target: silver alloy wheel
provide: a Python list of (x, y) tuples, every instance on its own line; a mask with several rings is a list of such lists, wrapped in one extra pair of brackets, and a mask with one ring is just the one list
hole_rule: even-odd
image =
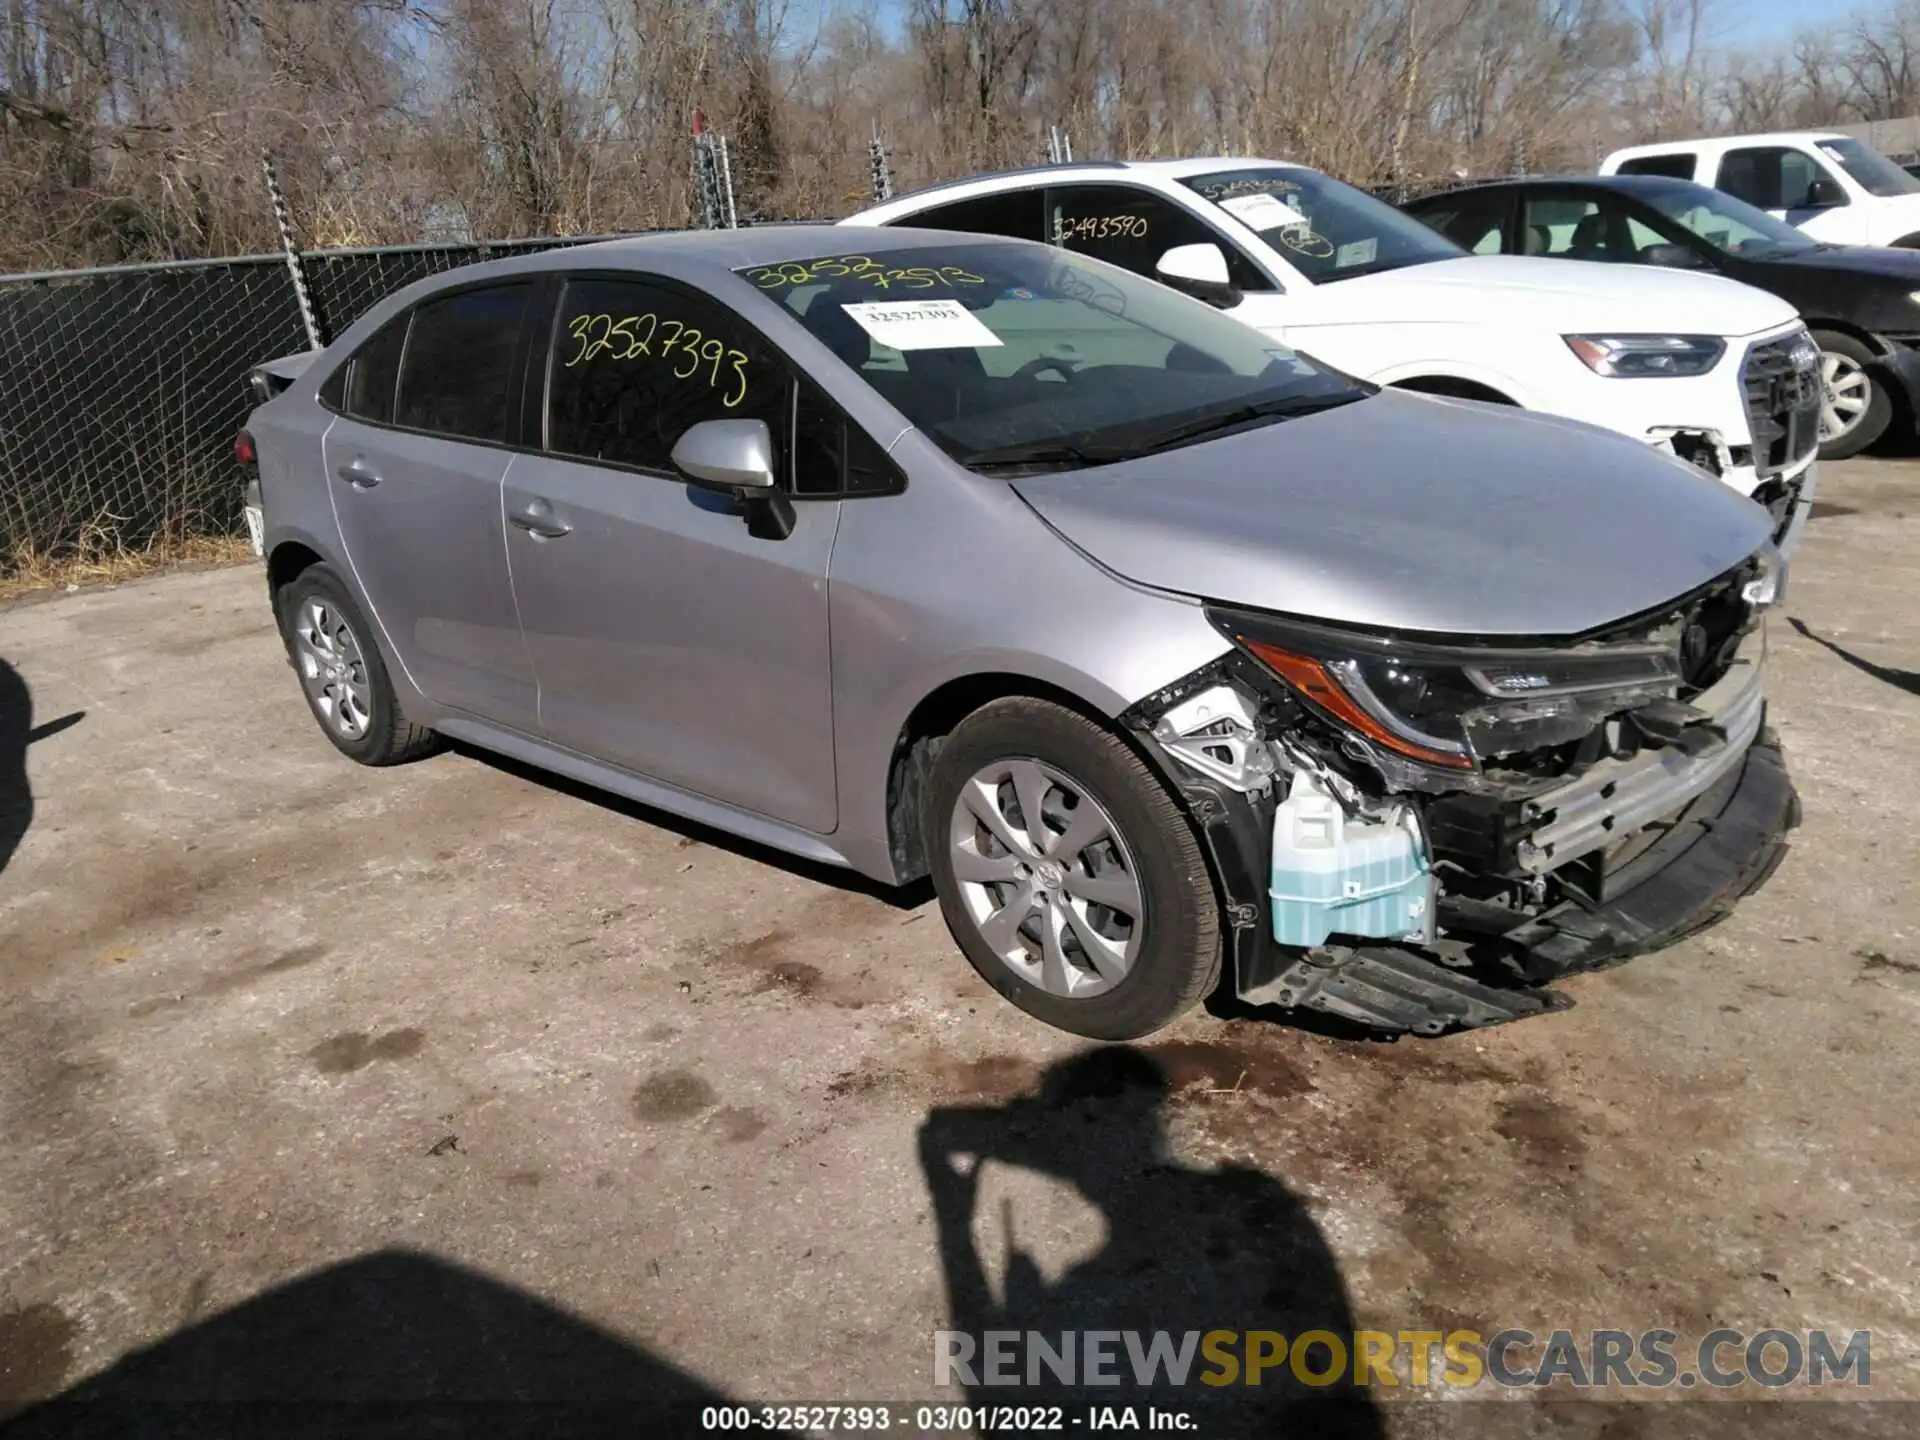
[(964, 904), (982, 939), (1017, 975), (1050, 994), (1077, 999), (1103, 994), (1124, 979), (1137, 957), (1145, 927), (1144, 897), (1134, 862), (1116, 821), (1080, 784), (1056, 768), (1033, 759), (1005, 759), (979, 770), (962, 788), (950, 820), (949, 857)]
[(1823, 391), (1819, 428), (1820, 443), (1828, 443), (1839, 439), (1852, 431), (1865, 419), (1872, 397), (1872, 381), (1865, 369), (1849, 356), (1826, 350), (1820, 356)]
[(309, 596), (300, 607), (295, 635), (296, 658), (303, 685), (318, 716), (345, 739), (356, 740), (364, 736), (371, 718), (371, 695), (362, 646), (344, 616), (319, 596)]

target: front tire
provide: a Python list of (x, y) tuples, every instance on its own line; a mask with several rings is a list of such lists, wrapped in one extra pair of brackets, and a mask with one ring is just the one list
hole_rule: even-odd
[(1822, 398), (1819, 459), (1838, 460), (1854, 456), (1877, 440), (1886, 430), (1893, 415), (1893, 401), (1881, 377), (1871, 368), (1877, 357), (1867, 345), (1851, 336), (1831, 331), (1815, 331), (1812, 336), (1821, 353)]
[(1017, 697), (992, 702), (957, 725), (936, 757), (922, 820), (933, 877), (947, 925), (971, 964), (1002, 995), (1039, 1020), (1076, 1034), (1104, 1040), (1130, 1040), (1165, 1026), (1201, 999), (1218, 980), (1222, 954), (1218, 899), (1197, 839), (1170, 792), (1119, 737), (1074, 712), (1045, 700)]
[(366, 619), (339, 576), (323, 563), (302, 571), (279, 590), (276, 598), (282, 633), (311, 710), (324, 733), (337, 749), (360, 764), (379, 766), (401, 763), (431, 752), (440, 742), (435, 732), (407, 720)]

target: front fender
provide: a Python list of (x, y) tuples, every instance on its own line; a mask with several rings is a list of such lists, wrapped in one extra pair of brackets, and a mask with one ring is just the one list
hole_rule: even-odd
[(1532, 410), (1548, 408), (1534, 389), (1519, 382), (1513, 376), (1494, 368), (1449, 358), (1412, 361), (1389, 366), (1368, 376), (1373, 382), (1385, 386), (1394, 386), (1410, 380), (1457, 380), (1484, 387), (1502, 395), (1519, 407)]

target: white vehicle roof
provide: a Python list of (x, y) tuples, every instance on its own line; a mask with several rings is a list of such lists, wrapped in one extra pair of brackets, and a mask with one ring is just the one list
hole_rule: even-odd
[(1791, 145), (1797, 143), (1851, 139), (1838, 131), (1808, 130), (1697, 138), (1645, 144), (1619, 149), (1609, 154), (1609, 160), (1664, 153), (1676, 150), (1741, 148), (1759, 145)]
[(1168, 181), (1230, 169), (1263, 168), (1304, 170), (1311, 168), (1292, 162), (1236, 155), (1141, 161), (1102, 160), (1040, 165), (974, 175), (905, 192), (860, 212), (862, 216), (877, 212), (890, 212), (893, 206), (932, 195), (1030, 186), (1043, 176), (1049, 182), (1111, 181), (1118, 173), (1152, 177)]

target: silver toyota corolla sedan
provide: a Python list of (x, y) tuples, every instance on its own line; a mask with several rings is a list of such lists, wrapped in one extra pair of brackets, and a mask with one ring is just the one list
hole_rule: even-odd
[(1497, 407), (1376, 391), (1157, 283), (1039, 244), (906, 229), (862, 238), (819, 226), (614, 241), (485, 264), (416, 283), (370, 311), (324, 352), (260, 366), (252, 418), (272, 603), (312, 712), (337, 748), (367, 765), (410, 760), (446, 737), (489, 749), (793, 853), (901, 884), (930, 874), (958, 946), (1000, 993), (1043, 1021), (1093, 1037), (1130, 1038), (1162, 1026), (1210, 992), (1422, 1033), (1492, 1023), (1564, 1004), (1542, 981), (1661, 945), (1718, 918), (1777, 864), (1798, 803), (1763, 717), (1764, 615), (1783, 579), (1764, 511), (1679, 462), (1596, 428)]

